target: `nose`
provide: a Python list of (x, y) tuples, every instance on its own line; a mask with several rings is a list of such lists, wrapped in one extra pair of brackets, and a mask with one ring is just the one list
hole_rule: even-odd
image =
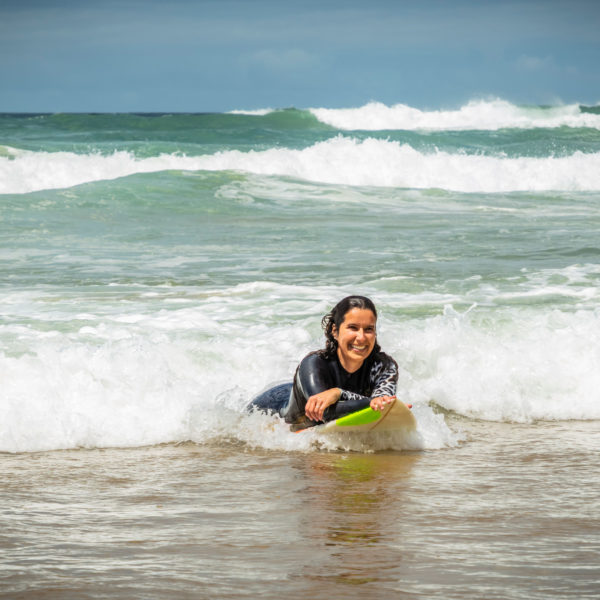
[(356, 339), (359, 341), (364, 341), (366, 338), (365, 332), (362, 328), (357, 331)]

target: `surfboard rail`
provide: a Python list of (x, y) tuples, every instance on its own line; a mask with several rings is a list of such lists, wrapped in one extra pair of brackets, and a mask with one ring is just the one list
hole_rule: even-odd
[(374, 410), (369, 407), (349, 414), (332, 421), (306, 429), (301, 429), (295, 433), (311, 430), (321, 433), (364, 432), (375, 430), (379, 431), (412, 430), (416, 429), (416, 419), (408, 406), (399, 400), (395, 400), (380, 410)]

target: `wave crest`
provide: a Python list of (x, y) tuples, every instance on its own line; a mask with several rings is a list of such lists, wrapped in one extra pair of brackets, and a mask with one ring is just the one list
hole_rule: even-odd
[(372, 102), (358, 108), (337, 109), (317, 108), (310, 109), (311, 113), (323, 123), (344, 130), (365, 130), (369, 131), (390, 130), (496, 130), (508, 128), (532, 128), (583, 127), (600, 129), (600, 115), (589, 112), (582, 112), (580, 106), (576, 104), (553, 107), (522, 107), (500, 99), (490, 101), (474, 100), (456, 110), (439, 110), (425, 111), (402, 104), (388, 106), (378, 102)]
[(261, 175), (290, 177), (327, 184), (425, 189), (435, 188), (461, 192), (502, 193), (516, 191), (592, 191), (600, 189), (600, 153), (584, 153), (579, 151), (564, 157), (509, 157), (435, 151), (425, 153), (399, 142), (369, 138), (361, 141), (342, 135), (300, 150), (281, 148), (273, 148), (263, 151), (224, 151), (209, 155), (193, 156), (170, 154), (138, 159), (131, 152), (119, 151), (109, 155), (15, 151), (11, 158), (0, 156), (0, 193), (26, 193), (46, 189), (65, 188), (88, 182), (114, 179), (134, 174), (174, 170), (201, 171), (238, 171)]

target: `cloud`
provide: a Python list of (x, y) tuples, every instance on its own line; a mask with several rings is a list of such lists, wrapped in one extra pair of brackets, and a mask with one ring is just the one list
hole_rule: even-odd
[(579, 76), (580, 70), (577, 65), (569, 64), (563, 64), (558, 62), (551, 56), (542, 57), (527, 55), (521, 55), (516, 61), (516, 69), (526, 74), (533, 75), (537, 74), (545, 76), (565, 76), (574, 77)]
[(256, 65), (274, 71), (286, 71), (290, 69), (299, 69), (310, 68), (318, 63), (318, 58), (314, 55), (302, 49), (296, 48), (281, 51), (269, 49), (258, 50), (247, 57), (247, 61), (251, 64)]
[(522, 55), (516, 60), (516, 65), (519, 70), (526, 71), (537, 71), (549, 69), (555, 66), (553, 59), (549, 56), (542, 58), (536, 56)]

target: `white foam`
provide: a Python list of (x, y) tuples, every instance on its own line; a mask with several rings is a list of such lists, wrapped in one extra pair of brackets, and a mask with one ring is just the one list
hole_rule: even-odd
[(268, 176), (283, 176), (324, 183), (357, 186), (378, 186), (422, 189), (437, 188), (462, 192), (561, 191), (591, 191), (600, 189), (600, 153), (576, 152), (569, 156), (540, 158), (479, 155), (438, 151), (420, 152), (408, 145), (392, 141), (369, 138), (361, 141), (342, 135), (301, 150), (274, 148), (264, 151), (223, 151), (211, 155), (191, 156), (172, 154), (140, 159), (128, 152), (116, 152), (110, 155), (14, 151), (14, 158), (0, 157), (0, 193), (23, 193), (46, 189), (64, 188), (88, 182), (118, 178), (137, 173), (146, 173), (166, 170), (211, 171), (233, 170)]
[(156, 157), (137, 159), (132, 153), (125, 151), (117, 151), (107, 156), (99, 153), (85, 154), (78, 154), (70, 152), (35, 152), (10, 148), (10, 157), (0, 157), (0, 194), (25, 193), (47, 189), (55, 189), (66, 188), (90, 182), (114, 179), (138, 173), (156, 172), (171, 169), (195, 169), (193, 165), (184, 156), (163, 154)]
[(427, 130), (432, 131), (457, 130), (496, 130), (506, 128), (554, 128), (564, 126), (600, 129), (600, 115), (581, 112), (579, 105), (574, 104), (548, 108), (517, 106), (501, 99), (492, 100), (474, 100), (457, 110), (437, 110), (425, 111), (402, 104), (389, 106), (376, 102), (369, 103), (361, 107), (341, 109), (315, 108), (309, 109), (319, 120), (338, 129), (349, 130)]
[(273, 112), (277, 112), (273, 109), (269, 108), (263, 109), (245, 110), (241, 109), (229, 111), (227, 114), (241, 115), (254, 116), (264, 116)]
[(544, 313), (522, 310), (495, 310), (493, 320), (488, 312), (475, 308), (461, 315), (448, 306), (444, 315), (430, 319), (422, 324), (409, 323), (397, 329), (398, 339), (402, 340), (396, 356), (404, 366), (401, 374), (399, 388), (405, 390), (405, 400), (420, 403), (431, 401), (446, 409), (468, 417), (493, 421), (526, 422), (537, 420), (600, 419), (600, 312), (588, 310), (566, 313), (554, 310)]
[[(271, 384), (291, 379), (298, 361), (310, 350), (321, 346), (320, 318), (345, 291), (336, 287), (316, 289), (256, 282), (196, 297), (194, 304), (166, 309), (159, 296), (152, 311), (142, 289), (137, 303), (129, 291), (127, 304), (84, 306), (46, 301), (42, 291), (13, 293), (5, 307), (6, 323), (0, 326), (2, 399), (0, 406), (0, 451), (18, 452), (81, 447), (127, 447), (192, 440), (199, 443), (229, 439), (268, 449), (309, 452), (319, 448), (370, 451), (385, 449), (431, 449), (455, 445), (459, 437), (434, 410), (435, 405), (468, 418), (513, 422), (600, 418), (600, 311), (594, 308), (569, 312), (513, 306), (474, 307), (460, 314), (448, 306), (442, 315), (426, 319), (407, 319), (400, 308), (414, 300), (381, 290), (376, 296), (382, 318), (381, 346), (396, 358), (400, 367), (398, 397), (412, 405), (419, 427), (413, 435), (379, 436), (369, 440), (351, 436), (319, 436), (314, 432), (293, 436), (279, 418), (243, 412), (250, 399)], [(580, 268), (571, 272), (574, 283), (586, 275)], [(20, 326), (21, 314), (28, 322)]]

